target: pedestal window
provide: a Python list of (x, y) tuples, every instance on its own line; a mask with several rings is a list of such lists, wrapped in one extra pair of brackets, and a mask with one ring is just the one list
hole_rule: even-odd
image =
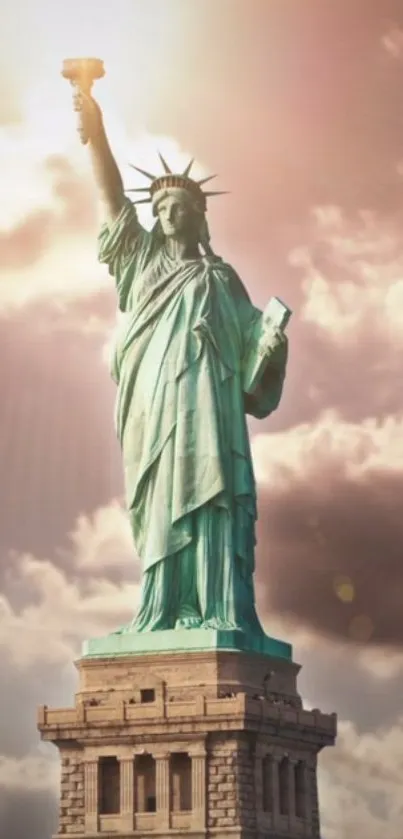
[(170, 761), (171, 795), (170, 808), (171, 812), (177, 812), (190, 811), (192, 808), (192, 762), (190, 756), (186, 753), (178, 753), (171, 754)]
[(136, 812), (145, 813), (152, 813), (156, 812), (156, 763), (154, 757), (149, 754), (136, 756), (134, 768), (135, 800), (135, 806)]
[(116, 814), (120, 812), (120, 765), (117, 757), (101, 757), (99, 761), (99, 814), (102, 815)]
[(262, 810), (266, 813), (273, 813), (273, 761), (271, 755), (266, 755), (262, 760), (261, 764), (262, 766)]

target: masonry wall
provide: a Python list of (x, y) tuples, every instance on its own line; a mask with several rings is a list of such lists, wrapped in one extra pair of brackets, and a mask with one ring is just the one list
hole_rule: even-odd
[(82, 761), (83, 755), (81, 750), (75, 751), (61, 751), (61, 782), (60, 801), (59, 834), (66, 834), (71, 835), (84, 832), (85, 814), (84, 765)]
[(312, 823), (312, 839), (320, 839), (320, 822), (319, 805), (318, 794), (317, 771), (317, 760), (315, 759), (312, 763), (309, 769), (309, 783), (311, 803)]
[[(218, 682), (217, 654), (211, 653), (211, 661), (206, 654), (190, 663), (190, 656), (172, 661), (172, 673), (166, 656), (155, 656), (155, 667), (164, 668), (167, 682), (156, 676), (149, 655), (149, 669), (139, 679), (138, 670), (144, 668), (144, 661), (114, 659), (80, 664), (81, 679), (75, 707), (66, 709), (39, 708), (38, 725), (44, 740), (55, 743), (61, 754), (61, 787), (59, 836), (75, 836), (80, 839), (102, 836), (106, 839), (182, 836), (203, 839), (320, 839), (316, 769), (316, 755), (324, 746), (333, 744), (336, 733), (336, 717), (302, 709), (299, 698), (290, 704), (290, 692), (280, 696), (259, 688), (259, 678), (263, 679), (260, 659), (250, 660), (243, 654), (234, 653), (234, 668), (231, 689), (228, 655), (223, 658), (223, 683)], [(106, 811), (102, 805), (105, 758), (116, 758), (119, 766), (114, 807)], [(148, 756), (153, 766), (152, 790), (143, 796), (139, 768)], [(247, 693), (244, 688), (253, 681), (253, 692)], [(208, 670), (208, 683), (204, 686), (201, 681)], [(144, 804), (148, 798), (152, 799), (152, 807)], [(302, 774), (296, 775), (296, 767), (302, 767)], [(195, 682), (189, 695), (190, 679)], [(281, 804), (286, 798), (286, 812)]]
[(207, 823), (209, 828), (233, 827), (237, 824), (239, 816), (239, 802), (237, 792), (238, 781), (237, 750), (238, 745), (236, 740), (228, 740), (220, 739), (209, 750), (207, 769)]

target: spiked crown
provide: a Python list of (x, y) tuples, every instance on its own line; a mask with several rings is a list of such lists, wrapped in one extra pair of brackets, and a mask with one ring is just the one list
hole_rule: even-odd
[(148, 197), (137, 199), (132, 203), (137, 204), (151, 203), (153, 205), (154, 215), (156, 215), (157, 194), (171, 188), (182, 189), (189, 193), (196, 204), (199, 205), (202, 212), (206, 212), (206, 198), (227, 193), (220, 191), (209, 191), (205, 192), (201, 189), (202, 185), (213, 179), (217, 175), (212, 175), (197, 181), (193, 180), (189, 176), (194, 160), (192, 159), (181, 174), (174, 174), (161, 154), (159, 153), (160, 158), (164, 171), (162, 175), (156, 176), (132, 164), (128, 164), (151, 181), (150, 186), (126, 190), (128, 192), (133, 192), (148, 193)]

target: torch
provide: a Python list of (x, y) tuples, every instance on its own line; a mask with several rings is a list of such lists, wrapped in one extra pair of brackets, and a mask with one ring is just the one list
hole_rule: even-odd
[[(73, 87), (77, 88), (84, 96), (90, 96), (94, 81), (101, 78), (105, 75), (104, 65), (102, 60), (95, 58), (76, 58), (74, 59), (65, 59), (63, 63), (62, 76), (71, 82)], [(88, 140), (88, 136), (81, 136), (83, 144), (87, 144)]]

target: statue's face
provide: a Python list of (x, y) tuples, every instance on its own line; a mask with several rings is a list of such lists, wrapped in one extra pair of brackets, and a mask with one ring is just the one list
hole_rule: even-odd
[(178, 196), (168, 195), (162, 198), (158, 205), (157, 210), (163, 233), (167, 237), (174, 238), (178, 236), (182, 237), (191, 231), (193, 215), (190, 203), (184, 198)]

